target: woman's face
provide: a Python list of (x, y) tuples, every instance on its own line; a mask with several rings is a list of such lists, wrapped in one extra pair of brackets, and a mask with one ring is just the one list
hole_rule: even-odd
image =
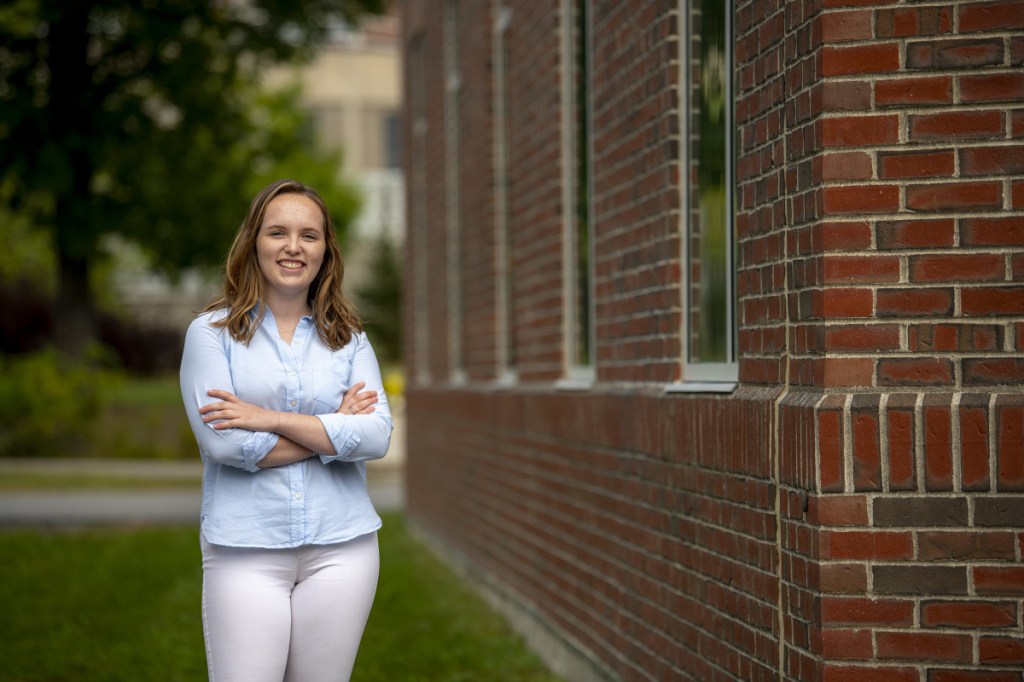
[(309, 288), (320, 270), (326, 249), (324, 233), (324, 220), (318, 205), (311, 199), (301, 194), (289, 193), (277, 196), (268, 204), (256, 241), (256, 249), (259, 266), (270, 295), (307, 298)]

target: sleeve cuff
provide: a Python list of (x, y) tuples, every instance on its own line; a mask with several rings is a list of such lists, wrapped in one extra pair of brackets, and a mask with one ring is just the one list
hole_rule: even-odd
[(253, 432), (251, 436), (243, 446), (243, 468), (250, 472), (256, 472), (260, 470), (258, 463), (277, 445), (279, 438), (278, 434), (265, 432)]
[(338, 460), (345, 460), (356, 448), (360, 444), (360, 439), (348, 423), (348, 416), (339, 414), (331, 414), (329, 415), (317, 415), (323, 426), (334, 448), (334, 453), (328, 454), (320, 454), (320, 461), (325, 464)]

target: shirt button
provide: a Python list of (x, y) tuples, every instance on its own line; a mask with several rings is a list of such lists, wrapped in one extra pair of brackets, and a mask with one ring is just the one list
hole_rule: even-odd
[(286, 372), (288, 376), (295, 376), (296, 372), (294, 370), (290, 370), (290, 369)]
[(297, 403), (295, 400), (291, 400), (289, 403), (290, 406), (294, 408), (295, 407)]
[(297, 493), (294, 493), (294, 499), (298, 501), (301, 501), (302, 497), (302, 493)]

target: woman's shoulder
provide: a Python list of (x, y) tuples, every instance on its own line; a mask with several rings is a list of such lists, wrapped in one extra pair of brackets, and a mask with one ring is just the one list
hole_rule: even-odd
[(199, 313), (189, 324), (188, 331), (193, 333), (198, 332), (220, 331), (224, 328), (217, 324), (225, 319), (229, 315), (230, 310), (226, 308), (209, 310)]

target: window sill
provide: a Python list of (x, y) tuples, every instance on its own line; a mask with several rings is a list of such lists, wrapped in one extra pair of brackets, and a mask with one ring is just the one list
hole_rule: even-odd
[(676, 382), (666, 385), (663, 393), (670, 394), (697, 393), (718, 393), (723, 394), (735, 392), (739, 382), (692, 381), (694, 382)]

